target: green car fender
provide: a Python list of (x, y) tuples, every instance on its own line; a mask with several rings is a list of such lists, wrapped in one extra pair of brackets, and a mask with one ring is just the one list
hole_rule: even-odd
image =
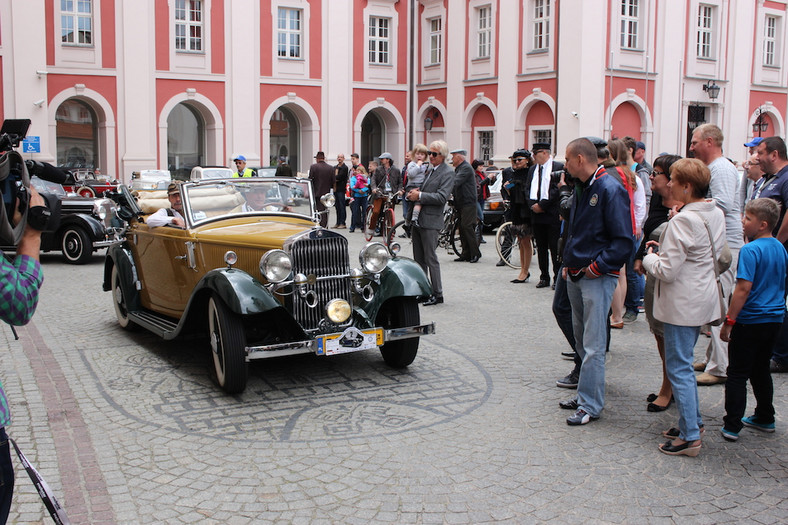
[(381, 273), (379, 286), (375, 287), (375, 294), (372, 300), (362, 307), (370, 319), (375, 319), (380, 308), (387, 300), (396, 297), (413, 297), (426, 298), (432, 294), (431, 284), (420, 265), (411, 259), (396, 257), (390, 260), (386, 269)]
[(210, 290), (217, 294), (229, 308), (233, 312), (240, 315), (248, 315), (266, 312), (282, 306), (264, 286), (261, 282), (242, 270), (230, 268), (220, 268), (208, 272), (199, 282), (192, 293), (191, 303), (195, 296), (200, 295), (205, 290)]
[(112, 290), (112, 270), (116, 266), (120, 277), (120, 284), (122, 292), (128, 311), (136, 311), (141, 308), (139, 292), (136, 287), (135, 282), (137, 278), (136, 267), (134, 263), (132, 254), (126, 242), (111, 246), (108, 250), (105, 261), (103, 290), (108, 291)]

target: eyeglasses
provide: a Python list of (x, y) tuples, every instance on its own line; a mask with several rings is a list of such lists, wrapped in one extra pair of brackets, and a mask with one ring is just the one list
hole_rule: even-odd
[(655, 176), (662, 175), (667, 176), (665, 172), (654, 170), (651, 174), (652, 177), (657, 177)]
[(524, 157), (519, 157), (517, 158), (511, 159), (515, 162), (519, 162), (527, 159)]
[(438, 152), (430, 151), (429, 154), (432, 157), (436, 157), (440, 155), (442, 155)]

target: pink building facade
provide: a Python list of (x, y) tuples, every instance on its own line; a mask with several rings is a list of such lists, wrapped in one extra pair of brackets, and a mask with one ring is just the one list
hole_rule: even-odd
[(649, 159), (662, 151), (685, 154), (693, 126), (710, 121), (723, 128), (727, 156), (744, 159), (744, 143), (757, 134), (785, 136), (788, 75), (786, 69), (786, 0), (135, 0), (0, 0), (0, 118), (31, 118), (31, 135), (40, 137), (41, 152), (29, 156), (65, 166), (95, 168), (128, 180), (132, 171), (156, 167), (183, 174), (195, 165), (229, 165), (231, 157), (244, 153), (251, 165), (267, 166), (284, 157), (298, 171), (305, 172), (319, 149), (330, 158), (357, 150), (365, 161), (387, 150), (398, 160), (413, 143), (440, 139), (503, 166), (514, 149), (549, 140), (560, 157), (567, 142), (578, 136), (632, 136), (646, 144)]

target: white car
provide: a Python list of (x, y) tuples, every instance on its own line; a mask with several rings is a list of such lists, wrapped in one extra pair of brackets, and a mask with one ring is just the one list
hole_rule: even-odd
[(140, 191), (141, 190), (147, 191), (156, 190), (166, 190), (168, 185), (173, 180), (169, 170), (140, 170), (142, 171), (132, 173), (131, 189)]
[(213, 166), (203, 167), (197, 166), (191, 169), (190, 180), (193, 181), (197, 181), (211, 179), (223, 179), (232, 178), (234, 172), (229, 168), (217, 166)]

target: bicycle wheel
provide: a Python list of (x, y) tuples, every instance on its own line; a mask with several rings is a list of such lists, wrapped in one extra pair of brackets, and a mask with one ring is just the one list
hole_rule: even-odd
[(384, 220), (382, 221), (381, 232), (383, 236), (385, 245), (388, 247), (393, 237), (395, 221), (394, 212), (393, 208), (387, 208), (384, 212)]
[(499, 227), (495, 237), (496, 249), (501, 259), (510, 267), (514, 269), (520, 269), (522, 265), (519, 244), (519, 238), (513, 231), (514, 227), (513, 223), (509, 221), (504, 223)]
[(373, 207), (371, 204), (366, 207), (364, 218), (364, 236), (367, 241), (371, 241), (374, 234), (375, 229), (375, 225), (370, 225), (370, 221), (372, 216), (373, 211)]
[(460, 237), (460, 222), (455, 214), (454, 220), (449, 230), (449, 241), (451, 249), (458, 257), (462, 258), (463, 254), (462, 245)]

